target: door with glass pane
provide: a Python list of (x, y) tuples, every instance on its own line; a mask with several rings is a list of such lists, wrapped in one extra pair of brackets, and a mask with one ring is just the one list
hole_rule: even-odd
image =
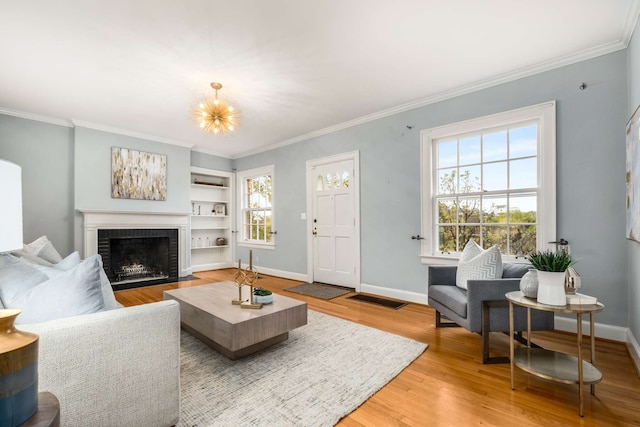
[(356, 288), (359, 280), (359, 250), (356, 214), (356, 190), (354, 185), (354, 159), (348, 159), (312, 167), (311, 172), (313, 190), (312, 195), (312, 221), (313, 281)]

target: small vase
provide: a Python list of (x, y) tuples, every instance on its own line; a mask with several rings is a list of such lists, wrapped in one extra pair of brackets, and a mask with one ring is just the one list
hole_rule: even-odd
[(573, 267), (569, 267), (566, 272), (565, 281), (565, 293), (570, 295), (575, 294), (581, 286), (581, 277)]
[(20, 309), (0, 309), (0, 425), (15, 427), (28, 419), (36, 412), (38, 404), (38, 371), (37, 367), (38, 349), (38, 335), (28, 332), (19, 331), (14, 326), (14, 321), (20, 313)]
[(538, 271), (538, 287), (537, 302), (544, 304), (558, 306), (562, 306), (566, 305), (566, 296), (564, 286), (566, 272), (558, 272)]
[(520, 282), (520, 289), (525, 297), (532, 298), (537, 298), (538, 290), (538, 278), (537, 274), (538, 270), (531, 268), (528, 272), (523, 275)]

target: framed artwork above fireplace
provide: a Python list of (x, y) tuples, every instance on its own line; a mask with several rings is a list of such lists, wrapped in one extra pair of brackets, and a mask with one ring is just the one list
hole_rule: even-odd
[(112, 180), (111, 193), (112, 198), (125, 199), (156, 200), (165, 201), (167, 190), (167, 156), (158, 154), (118, 147), (111, 147)]

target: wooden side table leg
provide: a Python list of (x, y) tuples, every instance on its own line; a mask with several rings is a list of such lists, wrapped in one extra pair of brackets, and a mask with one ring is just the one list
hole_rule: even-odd
[(583, 366), (582, 343), (582, 317), (581, 313), (577, 313), (577, 334), (578, 356), (578, 374), (579, 384), (578, 382), (579, 390), (579, 415), (583, 418), (584, 397), (583, 384)]

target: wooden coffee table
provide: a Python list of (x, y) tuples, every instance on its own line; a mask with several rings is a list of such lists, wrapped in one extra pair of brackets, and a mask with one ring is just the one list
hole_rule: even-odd
[[(237, 305), (232, 305), (231, 301), (238, 297), (238, 290), (234, 282), (221, 282), (212, 284), (164, 291), (163, 300), (173, 299), (179, 302), (180, 306), (182, 328), (221, 353), (231, 359), (236, 359), (258, 351), (288, 338), (289, 331), (307, 324), (307, 303), (280, 295), (274, 295), (274, 303), (263, 305), (262, 309), (243, 309)], [(248, 294), (248, 287), (244, 287), (244, 295)]]

